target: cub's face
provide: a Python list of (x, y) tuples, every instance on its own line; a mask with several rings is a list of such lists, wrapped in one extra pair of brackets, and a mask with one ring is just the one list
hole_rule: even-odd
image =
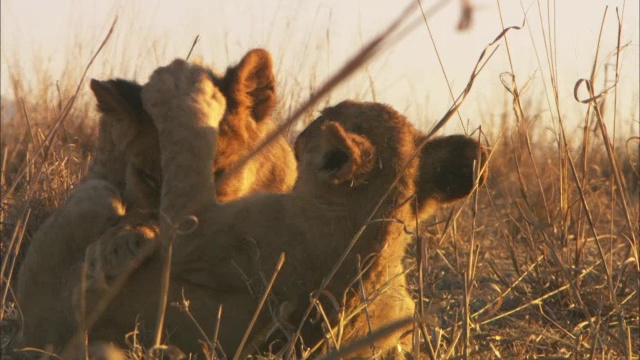
[(139, 123), (140, 127), (136, 136), (129, 144), (126, 150), (126, 158), (127, 162), (125, 178), (125, 187), (123, 195), (128, 206), (141, 211), (154, 211), (159, 209), (161, 189), (161, 173), (160, 152), (156, 128), (148, 115), (143, 115), (146, 119)]
[(410, 125), (392, 109), (382, 104), (345, 101), (333, 107), (328, 108), (301, 133), (295, 142), (295, 152), (298, 163), (298, 180), (295, 187), (296, 191), (309, 192), (321, 191), (323, 195), (334, 194), (339, 195), (370, 182), (373, 178), (385, 173), (389, 173), (400, 154), (398, 143), (399, 139)]

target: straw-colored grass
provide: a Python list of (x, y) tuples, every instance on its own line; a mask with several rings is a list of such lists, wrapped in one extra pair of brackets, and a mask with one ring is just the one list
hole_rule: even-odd
[[(547, 92), (553, 103), (526, 92), (526, 76), (515, 73), (509, 52), (509, 34), (499, 40), (511, 62), (511, 72), (500, 76), (510, 96), (498, 121), (478, 115), (483, 125), (475, 134), (491, 148), (487, 184), (462, 203), (444, 209), (419, 227), (419, 238), (406, 261), (420, 318), (416, 323), (417, 346), (411, 353), (437, 359), (495, 358), (589, 358), (600, 359), (637, 358), (640, 354), (640, 279), (639, 275), (640, 194), (639, 135), (616, 132), (604, 119), (606, 111), (618, 114), (617, 87), (603, 90), (596, 87), (597, 70), (602, 64), (601, 50), (620, 52), (624, 46), (619, 40), (617, 49), (595, 49), (593, 72), (578, 84), (584, 109), (581, 124), (584, 132), (569, 134), (558, 93), (555, 63), (555, 33), (546, 29), (543, 48), (536, 49), (540, 70), (546, 74)], [(3, 345), (15, 331), (20, 307), (15, 303), (12, 286), (32, 233), (66, 198), (73, 187), (86, 172), (95, 143), (96, 117), (86, 84), (60, 86), (43, 71), (37, 89), (26, 89), (26, 77), (18, 71), (10, 73), (15, 109), (10, 115), (4, 103), (2, 110), (1, 166), (2, 208), (0, 213), (2, 297), (1, 310)], [(294, 113), (287, 119), (310, 118), (312, 111), (323, 106), (320, 97), (300, 100), (300, 92), (290, 84), (280, 93), (282, 113)], [(342, 70), (361, 71), (365, 59), (384, 48), (374, 46)], [(554, 127), (552, 134), (538, 126), (540, 116), (550, 117)], [(326, 95), (346, 74), (339, 74), (316, 94)], [(139, 359), (143, 352), (133, 336), (131, 355)], [(536, 7), (541, 21), (554, 22), (553, 14), (544, 14)], [(618, 77), (620, 65), (615, 55), (611, 61)], [(78, 60), (67, 67), (84, 69), (85, 64)], [(207, 340), (212, 348), (216, 338)]]

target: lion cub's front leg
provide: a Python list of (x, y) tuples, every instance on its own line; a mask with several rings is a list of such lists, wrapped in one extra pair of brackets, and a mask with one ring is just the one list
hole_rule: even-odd
[(215, 186), (213, 176), (213, 166), (217, 126), (226, 109), (226, 100), (213, 82), (210, 72), (201, 66), (190, 64), (182, 60), (175, 60), (171, 65), (156, 69), (142, 91), (143, 104), (152, 117), (158, 130), (161, 153), (161, 165), (163, 173), (160, 212), (163, 219), (176, 223), (181, 221), (183, 217), (193, 214), (193, 211), (207, 202), (215, 200)]
[[(215, 149), (215, 129), (225, 109), (225, 99), (214, 85), (207, 70), (199, 66), (192, 65), (177, 59), (171, 65), (157, 69), (143, 89), (142, 93), (144, 104), (156, 124), (159, 134), (163, 177), (162, 186), (161, 212), (170, 220), (176, 223), (180, 221), (179, 215), (189, 215), (188, 211), (204, 201), (216, 198), (212, 175), (213, 154)], [(85, 262), (88, 266), (90, 285), (96, 289), (108, 287), (109, 283), (120, 275), (136, 267), (153, 252), (158, 245), (158, 231), (157, 222), (128, 214), (121, 223), (107, 231), (102, 237), (88, 248), (85, 254)]]

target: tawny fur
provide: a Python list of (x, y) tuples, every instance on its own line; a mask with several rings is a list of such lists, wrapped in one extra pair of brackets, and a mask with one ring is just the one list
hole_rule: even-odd
[[(162, 175), (158, 139), (159, 130), (142, 106), (141, 85), (121, 80), (100, 81), (92, 80), (91, 87), (97, 99), (101, 118), (95, 159), (85, 179), (80, 182), (64, 205), (40, 227), (32, 239), (25, 259), (20, 269), (17, 289), (18, 299), (24, 319), (17, 345), (43, 348), (51, 343), (58, 350), (77, 330), (73, 297), (80, 277), (80, 268), (84, 258), (108, 262), (88, 265), (90, 281), (102, 276), (108, 279), (116, 275), (109, 269), (119, 269), (130, 260), (130, 252), (139, 251), (145, 240), (156, 239), (162, 176), (177, 176), (171, 164), (167, 164), (167, 173)], [(198, 201), (209, 201), (217, 197), (218, 201), (225, 202), (255, 192), (284, 192), (289, 190), (295, 181), (295, 161), (291, 148), (281, 136), (264, 151), (253, 157), (247, 166), (234, 173), (225, 183), (212, 188), (213, 162), (218, 171), (231, 168), (274, 129), (270, 116), (275, 105), (275, 82), (270, 55), (265, 50), (253, 50), (247, 54), (239, 65), (229, 68), (223, 77), (209, 72), (197, 74), (216, 84), (216, 110), (204, 114), (220, 125), (218, 150), (209, 142), (198, 139), (200, 132), (193, 128), (183, 140), (201, 146), (194, 152), (181, 154), (198, 160), (202, 167), (178, 174), (185, 180), (184, 184), (197, 188)], [(188, 106), (174, 116), (188, 116), (193, 119)], [(180, 199), (175, 199), (173, 208), (178, 210)], [(185, 99), (173, 99), (177, 103), (189, 101)], [(191, 108), (198, 110), (200, 104), (192, 104)], [(95, 241), (102, 237), (113, 241)], [(118, 252), (122, 249), (134, 246), (125, 252)], [(196, 198), (188, 198), (190, 204)], [(160, 126), (160, 133), (166, 130)]]
[[(280, 254), (285, 252), (286, 260), (271, 293), (275, 299), (293, 304), (294, 308), (289, 320), (297, 325), (313, 291), (318, 288), (394, 180), (399, 179), (379, 208), (327, 288), (327, 292), (340, 301), (344, 299), (347, 314), (359, 309), (347, 322), (341, 337), (344, 343), (369, 334), (369, 322), (374, 330), (394, 320), (414, 315), (414, 303), (407, 291), (402, 259), (411, 236), (404, 231), (415, 223), (410, 196), (419, 193), (420, 213), (424, 217), (439, 204), (456, 200), (467, 195), (473, 189), (473, 165), (480, 148), (474, 140), (459, 136), (435, 139), (417, 158), (410, 158), (421, 136), (405, 118), (390, 107), (381, 104), (346, 101), (327, 109), (299, 135), (295, 145), (299, 178), (290, 194), (259, 194), (223, 204), (207, 196), (215, 186), (209, 159), (193, 155), (220, 144), (223, 127), (210, 114), (219, 112), (218, 88), (202, 68), (178, 61), (156, 71), (143, 91), (144, 102), (158, 129), (163, 172), (161, 210), (168, 217), (160, 219), (162, 231), (169, 231), (189, 216), (197, 217), (197, 226), (187, 233), (175, 232), (169, 302), (180, 302), (183, 295), (190, 301), (190, 311), (210, 337), (219, 304), (224, 305), (218, 341), (229, 356), (235, 352), (269, 276), (273, 271)], [(153, 329), (158, 302), (161, 256), (157, 253), (138, 269), (92, 333), (95, 339), (117, 341), (139, 321), (147, 331)], [(201, 349), (199, 332), (191, 320), (174, 307), (168, 307), (165, 321), (166, 341), (191, 353)], [(375, 351), (384, 352), (399, 342), (401, 330), (375, 344)], [(99, 301), (109, 284), (89, 288), (88, 299), (90, 306)], [(308, 343), (321, 338), (318, 325), (306, 327), (303, 336)], [(263, 314), (254, 328), (254, 336), (269, 326), (271, 316)], [(334, 326), (338, 315), (335, 310), (325, 307)], [(352, 355), (366, 357), (373, 355), (371, 347)], [(361, 264), (363, 290), (359, 288), (357, 264)], [(369, 318), (361, 308), (366, 305)], [(362, 290), (368, 300), (364, 304)]]

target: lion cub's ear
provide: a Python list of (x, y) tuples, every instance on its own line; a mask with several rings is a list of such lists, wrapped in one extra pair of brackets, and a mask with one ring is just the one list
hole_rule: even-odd
[(101, 81), (95, 79), (91, 79), (90, 86), (96, 98), (99, 111), (104, 114), (117, 114), (134, 116), (144, 111), (141, 98), (141, 85), (134, 82), (118, 79), (113, 80)]
[[(432, 139), (422, 148), (419, 166), (419, 171), (416, 181), (416, 195), (418, 199), (418, 207), (419, 217), (424, 218), (432, 213), (437, 205), (452, 202), (465, 197), (470, 194), (475, 185), (474, 181), (476, 170), (483, 167), (487, 157), (486, 153), (477, 141), (469, 137), (461, 135), (455, 135)], [(479, 185), (483, 184), (486, 178), (486, 170), (478, 180)], [(420, 144), (424, 138), (420, 136), (416, 136), (416, 145)]]
[(338, 123), (330, 121), (323, 124), (321, 130), (321, 153), (319, 170), (322, 178), (328, 182), (335, 185), (343, 183), (348, 183), (352, 185), (356, 185), (364, 180), (364, 177), (373, 169), (375, 162), (375, 148), (367, 138), (357, 134), (349, 133)]
[(234, 107), (239, 110), (249, 110), (253, 119), (258, 123), (270, 117), (276, 103), (275, 82), (272, 60), (270, 54), (266, 50), (260, 49), (254, 49), (247, 53), (240, 63), (235, 68), (229, 69), (225, 77), (230, 83), (230, 95), (231, 99), (227, 99), (229, 107)]
[(142, 86), (134, 82), (119, 79), (103, 81), (91, 79), (90, 86), (96, 98), (98, 111), (104, 115), (103, 119), (107, 121), (111, 129), (112, 136), (114, 141), (120, 149), (123, 149), (133, 140), (140, 130), (143, 124), (148, 123), (152, 124), (151, 120), (142, 106), (141, 93)]

